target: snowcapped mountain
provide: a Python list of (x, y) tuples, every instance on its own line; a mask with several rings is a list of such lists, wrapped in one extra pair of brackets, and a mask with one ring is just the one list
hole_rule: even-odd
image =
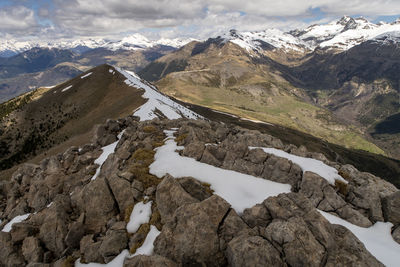
[(287, 33), (281, 31), (277, 29), (267, 29), (267, 30), (255, 32), (239, 32), (235, 30), (231, 30), (228, 34), (222, 36), (225, 40), (236, 44), (248, 50), (256, 50), (256, 51), (272, 49), (276, 48), (285, 50), (304, 51), (312, 48), (308, 44), (301, 39)]
[(396, 21), (392, 23), (387, 23), (381, 22), (377, 24), (372, 23), (363, 18), (353, 18), (345, 16), (339, 20), (323, 25), (313, 25), (301, 31), (297, 30), (289, 33), (299, 38), (310, 45), (311, 47), (318, 48), (316, 47), (332, 49), (347, 50), (365, 41), (374, 39), (379, 36), (385, 35), (389, 33), (400, 32), (400, 21)]
[(316, 25), (312, 25), (304, 29), (286, 32), (276, 29), (268, 29), (263, 31), (251, 32), (240, 32), (232, 30), (221, 38), (236, 44), (249, 51), (253, 50), (258, 51), (276, 49), (281, 49), (285, 51), (305, 52), (314, 50), (320, 48), (329, 50), (334, 49), (342, 51), (347, 50), (361, 43), (369, 40), (384, 41), (389, 41), (394, 42), (399, 40), (400, 32), (400, 20), (390, 23), (381, 22), (377, 24), (372, 23), (364, 18), (352, 18), (348, 16), (344, 16), (339, 20), (326, 24)]
[(163, 45), (178, 48), (194, 40), (190, 38), (183, 38), (167, 39), (163, 38), (155, 41), (151, 40), (140, 34), (136, 33), (125, 37), (120, 40), (114, 40), (98, 38), (96, 39), (89, 39), (67, 40), (52, 42), (46, 42), (34, 41), (30, 42), (26, 41), (8, 40), (4, 42), (0, 43), (0, 56), (11, 56), (26, 51), (35, 47), (67, 49), (77, 52), (83, 52), (90, 49), (101, 48), (105, 48), (113, 51), (122, 49), (123, 50), (134, 50), (150, 48), (159, 45)]

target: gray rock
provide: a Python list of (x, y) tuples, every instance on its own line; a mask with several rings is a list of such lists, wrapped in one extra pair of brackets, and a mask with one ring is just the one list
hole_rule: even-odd
[(37, 262), (42, 262), (43, 256), (43, 250), (38, 239), (35, 237), (28, 237), (24, 239), (22, 246), (22, 253), (26, 261), (30, 263)]
[(94, 262), (103, 263), (104, 261), (99, 251), (100, 250), (101, 242), (94, 242), (93, 237), (93, 235), (86, 235), (81, 239), (80, 244), (81, 262)]
[(121, 229), (123, 230), (108, 230), (106, 235), (101, 244), (99, 250), (99, 252), (103, 258), (105, 263), (109, 262), (117, 256), (121, 251), (127, 247), (128, 243), (128, 238), (125, 229)]
[(385, 218), (385, 220), (389, 221), (396, 225), (400, 223), (400, 191), (398, 191), (386, 197), (383, 200), (383, 210)]
[(271, 216), (268, 211), (266, 207), (262, 204), (257, 204), (251, 208), (246, 209), (243, 211), (242, 218), (252, 229), (256, 226), (266, 227), (272, 220)]
[(163, 227), (161, 234), (157, 238), (154, 243), (154, 249), (155, 253), (171, 259), (179, 264), (186, 265), (196, 265), (219, 266), (225, 263), (225, 258), (219, 246), (218, 229), (221, 222), (231, 207), (225, 200), (215, 195), (209, 198), (199, 203), (187, 204), (183, 205), (176, 210), (172, 219), (167, 222)]
[(19, 242), (23, 241), (26, 237), (34, 235), (38, 232), (38, 228), (30, 223), (28, 222), (21, 222), (12, 225), (11, 236), (12, 241), (14, 244)]
[(156, 197), (157, 206), (161, 216), (162, 221), (165, 222), (169, 221), (172, 217), (176, 209), (181, 206), (185, 204), (198, 202), (198, 200), (194, 198), (185, 191), (182, 187), (179, 182), (169, 175), (166, 175), (161, 183), (157, 186)]
[(85, 225), (87, 229), (92, 231), (97, 232), (106, 225), (107, 221), (114, 216), (117, 212), (117, 204), (114, 200), (114, 198), (108, 185), (105, 178), (99, 177), (96, 180), (92, 181), (84, 187), (82, 194), (82, 202), (79, 204), (84, 205), (81, 210), (85, 211), (86, 215)]
[(249, 227), (237, 214), (233, 209), (231, 209), (225, 218), (222, 224), (219, 229), (220, 245), (221, 248), (225, 249), (225, 245), (229, 242), (235, 237), (238, 236), (255, 234), (256, 232), (249, 228)]
[(176, 180), (178, 180), (178, 181), (186, 192), (187, 192), (193, 197), (200, 201), (201, 201), (211, 196), (212, 194), (208, 188), (207, 188), (203, 185), (197, 180), (191, 177), (184, 177)]
[(268, 158), (264, 164), (264, 169), (261, 175), (265, 179), (288, 184), (292, 185), (293, 189), (296, 190), (299, 186), (301, 182), (302, 176), (302, 170), (299, 166), (284, 158), (281, 158), (274, 155), (269, 155)]
[(185, 146), (184, 150), (182, 151), (182, 155), (184, 156), (193, 158), (197, 160), (200, 160), (203, 154), (203, 152), (205, 148), (205, 144), (201, 142), (192, 142)]
[(400, 244), (400, 226), (398, 226), (393, 230), (392, 235), (392, 236), (395, 241)]
[(80, 240), (81, 240), (84, 235), (85, 232), (83, 224), (80, 222), (73, 222), (70, 226), (67, 234), (65, 238), (65, 243), (67, 247), (71, 248), (75, 248), (79, 247)]
[(177, 267), (178, 265), (174, 262), (169, 259), (166, 258), (159, 255), (153, 255), (149, 256), (145, 255), (139, 255), (132, 258), (127, 258), (124, 262), (124, 267), (173, 267)]
[(134, 203), (134, 197), (135, 193), (134, 193), (130, 183), (126, 180), (118, 177), (117, 175), (113, 175), (109, 177), (108, 176), (107, 180), (112, 192), (112, 194), (117, 202), (119, 210), (123, 217), (124, 215), (125, 217), (125, 212), (126, 208), (133, 205)]
[(238, 237), (229, 242), (228, 247), (226, 251), (226, 256), (228, 260), (229, 265), (234, 267), (251, 266), (286, 266), (280, 257), (280, 253), (271, 245), (271, 243), (261, 237), (257, 236), (249, 236), (247, 237)]

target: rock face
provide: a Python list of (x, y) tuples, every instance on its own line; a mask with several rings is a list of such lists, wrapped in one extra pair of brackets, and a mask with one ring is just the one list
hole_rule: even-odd
[[(377, 221), (388, 221), (393, 223), (392, 236), (400, 243), (400, 227), (399, 192), (394, 186), (370, 174), (360, 172), (350, 165), (342, 165), (329, 161), (321, 154), (307, 152), (306, 148), (283, 144), (280, 140), (265, 134), (213, 122), (185, 120), (157, 120), (142, 122), (133, 117), (110, 121), (96, 128), (92, 143), (79, 148), (72, 147), (63, 153), (46, 158), (38, 165), (22, 164), (9, 181), (0, 182), (0, 211), (1, 227), (17, 216), (31, 214), (26, 220), (13, 225), (10, 232), (0, 232), (0, 266), (64, 266), (79, 258), (82, 263), (94, 262), (108, 263), (127, 248), (134, 252), (144, 243), (149, 231), (155, 227), (161, 232), (155, 240), (153, 255), (141, 255), (125, 259), (124, 266), (226, 266), (382, 266), (355, 236), (344, 227), (330, 224), (316, 209), (324, 210), (361, 227), (368, 227)], [(167, 175), (160, 179), (149, 173), (149, 167), (154, 159), (154, 149), (163, 144), (165, 136), (162, 130), (178, 128), (176, 135), (178, 144), (185, 147), (180, 153), (204, 163), (278, 182), (290, 184), (293, 192), (269, 198), (238, 215), (223, 198), (214, 194), (210, 187), (191, 177), (178, 178)], [(332, 185), (315, 173), (302, 171), (299, 166), (285, 159), (266, 153), (260, 149), (249, 149), (249, 147), (274, 147), (301, 156), (313, 157), (337, 168), (348, 183)], [(135, 233), (127, 233), (126, 227), (135, 203), (152, 201), (150, 218), (147, 223), (143, 223)], [(124, 133), (120, 138), (114, 153), (110, 154), (101, 167), (93, 163), (102, 153), (102, 147), (116, 141), (118, 135), (123, 129)], [(98, 175), (93, 179), (99, 167)]]

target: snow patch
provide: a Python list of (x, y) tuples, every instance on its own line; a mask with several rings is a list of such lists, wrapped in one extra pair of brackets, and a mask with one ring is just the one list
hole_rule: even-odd
[(103, 152), (102, 153), (94, 162), (94, 163), (99, 165), (99, 166), (96, 170), (95, 174), (92, 176), (91, 180), (95, 180), (98, 176), (100, 172), (101, 168), (103, 164), (106, 160), (110, 154), (114, 153), (117, 145), (122, 135), (125, 130), (124, 130), (119, 133), (117, 137), (118, 140), (113, 143), (110, 144), (101, 148)]
[(138, 255), (152, 255), (154, 250), (154, 242), (157, 237), (160, 233), (160, 232), (154, 225), (150, 225), (150, 230), (145, 239), (144, 242), (141, 247), (139, 247), (136, 251), (131, 257)]
[(176, 150), (182, 150), (183, 146), (177, 146), (173, 136), (175, 130), (165, 130), (167, 137), (164, 145), (156, 149), (156, 153), (154, 157), (154, 161), (150, 166), (150, 173), (160, 178), (168, 173), (176, 178), (190, 176), (202, 182), (209, 183), (215, 194), (220, 196), (230, 203), (238, 213), (242, 213), (244, 209), (249, 208), (271, 196), (275, 196), (281, 193), (286, 193), (290, 192), (291, 186), (287, 184), (283, 184), (275, 182), (229, 170), (222, 169), (214, 166), (199, 162), (192, 158), (180, 156)]
[(80, 258), (75, 261), (75, 267), (122, 267), (125, 259), (129, 256), (129, 251), (125, 249), (110, 262), (106, 264), (94, 263), (90, 263), (86, 264), (80, 263)]
[(309, 171), (313, 172), (317, 174), (326, 180), (332, 185), (335, 185), (335, 180), (339, 180), (345, 183), (349, 183), (339, 175), (336, 169), (327, 165), (321, 161), (315, 159), (302, 157), (290, 154), (282, 150), (277, 149), (273, 148), (253, 147), (249, 147), (250, 149), (254, 149), (261, 148), (265, 153), (272, 154), (279, 157), (288, 159), (294, 163), (299, 165), (304, 172)]
[(10, 232), (12, 228), (12, 225), (16, 223), (19, 223), (25, 220), (29, 217), (30, 213), (22, 215), (20, 215), (15, 217), (3, 227), (2, 231), (5, 232)]
[(369, 228), (365, 228), (357, 226), (329, 213), (319, 210), (318, 210), (330, 223), (342, 225), (352, 232), (365, 246), (367, 250), (381, 262), (388, 267), (395, 267), (399, 266), (400, 256), (400, 245), (394, 241), (391, 235), (391, 229), (394, 224), (388, 223), (378, 222)]
[(89, 73), (88, 73), (85, 75), (81, 76), (81, 79), (83, 79), (91, 75), (93, 73), (91, 72)]
[(71, 87), (72, 89), (72, 85), (69, 86), (61, 90), (61, 92), (64, 92), (70, 89)]
[(183, 106), (173, 101), (173, 100), (159, 92), (155, 87), (143, 80), (141, 80), (139, 76), (132, 72), (123, 70), (117, 67), (114, 68), (126, 77), (125, 83), (131, 86), (136, 88), (146, 90), (142, 96), (142, 97), (148, 99), (148, 101), (135, 111), (133, 115), (140, 117), (141, 121), (147, 120), (151, 120), (158, 117), (155, 110), (161, 111), (160, 112), (169, 119), (177, 119), (181, 118), (198, 119), (202, 117), (194, 112)]
[(137, 203), (134, 207), (130, 216), (130, 219), (126, 227), (128, 233), (134, 233), (138, 230), (141, 225), (149, 222), (152, 212), (151, 208), (152, 204), (152, 201), (147, 202), (146, 204), (142, 202)]

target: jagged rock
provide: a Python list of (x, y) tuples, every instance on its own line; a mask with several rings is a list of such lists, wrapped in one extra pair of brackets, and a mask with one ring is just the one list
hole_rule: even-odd
[(398, 243), (400, 244), (400, 225), (398, 226), (393, 230), (392, 235), (393, 239)]
[(193, 197), (186, 192), (182, 187), (178, 181), (170, 175), (166, 175), (161, 183), (157, 186), (156, 197), (157, 206), (161, 216), (162, 221), (165, 222), (169, 221), (172, 217), (176, 209), (185, 204), (198, 202), (198, 200)]
[(108, 263), (124, 249), (126, 248), (128, 243), (128, 239), (127, 234), (124, 228), (122, 230), (118, 229), (116, 230), (112, 229), (107, 231), (106, 235), (101, 244), (99, 250), (100, 255), (103, 257), (105, 263)]
[(104, 226), (105, 226), (108, 220), (114, 216), (117, 212), (117, 204), (113, 195), (107, 183), (105, 178), (99, 177), (97, 179), (92, 181), (84, 187), (82, 194), (82, 201), (81, 205), (84, 205), (82, 210), (84, 210), (86, 214), (85, 226), (90, 230), (97, 232)]
[(11, 234), (13, 244), (23, 241), (26, 237), (34, 235), (40, 230), (37, 227), (28, 222), (21, 222), (19, 223), (13, 224), (12, 227)]
[(38, 239), (35, 237), (28, 237), (24, 239), (22, 246), (22, 253), (25, 259), (28, 263), (34, 263), (41, 262), (43, 258), (43, 250)]
[(143, 255), (139, 255), (132, 258), (129, 258), (124, 261), (124, 267), (150, 267), (154, 266), (161, 267), (177, 267), (178, 265), (174, 262), (169, 259), (166, 258), (159, 255), (153, 255), (149, 256)]
[(85, 233), (83, 224), (80, 222), (73, 222), (70, 226), (67, 234), (65, 238), (65, 243), (67, 247), (72, 248), (77, 248), (79, 245), (80, 241), (84, 235), (84, 233)]
[(371, 174), (363, 172), (360, 172), (351, 165), (345, 165), (340, 168), (339, 172), (349, 181), (349, 194), (347, 198), (351, 204), (359, 208), (367, 211), (369, 219), (373, 222), (380, 221), (384, 221), (382, 210), (381, 200), (386, 197), (394, 193), (399, 190), (395, 186)]
[(81, 262), (98, 262), (102, 263), (103, 259), (101, 255), (99, 249), (100, 251), (101, 242), (94, 242), (93, 237), (93, 235), (86, 235), (81, 239), (80, 244)]
[(230, 205), (220, 197), (214, 195), (199, 203), (185, 204), (178, 208), (173, 215), (173, 218), (164, 225), (161, 233), (156, 239), (154, 243), (154, 249), (155, 253), (171, 259), (176, 262), (183, 265), (193, 264), (196, 265), (219, 266), (225, 263), (225, 257), (219, 247), (218, 229), (220, 224), (230, 208)]
[(386, 197), (385, 197), (382, 204), (383, 206), (383, 211), (385, 216), (385, 220), (389, 221), (396, 225), (400, 223), (400, 191), (398, 191)]
[(271, 243), (259, 236), (249, 236), (247, 237), (238, 237), (229, 242), (228, 247), (226, 251), (226, 256), (228, 260), (229, 265), (234, 267), (249, 266), (286, 266), (284, 262), (280, 259), (280, 254), (271, 244)]
[(50, 207), (42, 211), (40, 215), (42, 222), (40, 226), (39, 238), (44, 244), (48, 250), (52, 251), (55, 256), (57, 257), (61, 256), (63, 252), (66, 248), (64, 241), (66, 236), (68, 232), (68, 225), (69, 217), (68, 212), (71, 211), (69, 199), (67, 196), (56, 199)]
[(24, 264), (24, 260), (22, 256), (15, 249), (11, 241), (11, 234), (9, 233), (0, 231), (0, 265), (5, 266), (23, 266)]
[(132, 187), (140, 192), (143, 192), (144, 190), (144, 188), (143, 183), (137, 180), (133, 180), (133, 181), (131, 185)]
[(191, 157), (197, 160), (199, 160), (202, 158), (203, 152), (205, 148), (205, 144), (200, 142), (192, 142), (187, 145), (186, 144), (182, 152), (183, 157), (184, 156)]
[(305, 194), (311, 202), (313, 206), (324, 211), (328, 212), (333, 211), (337, 213), (340, 217), (352, 223), (362, 227), (368, 227), (372, 225), (372, 223), (366, 217), (346, 203), (336, 192), (329, 184), (325, 179), (314, 173), (310, 172), (305, 172), (303, 175), (302, 181), (299, 192)]
[(262, 204), (258, 204), (250, 208), (246, 209), (243, 211), (242, 218), (252, 229), (256, 226), (266, 227), (271, 221), (272, 219), (266, 207)]
[[(118, 173), (118, 175), (119, 177), (124, 179), (130, 182), (132, 182), (134, 178), (134, 176), (131, 172), (127, 171), (126, 172)], [(134, 187), (136, 186), (131, 185)]]
[(92, 139), (92, 143), (97, 144), (102, 147), (103, 147), (116, 141), (117, 140), (116, 135), (108, 133), (108, 132), (105, 125), (96, 125), (94, 128), (94, 135)]
[(286, 220), (281, 220), (277, 219), (272, 221), (265, 230), (264, 234), (262, 235), (270, 241), (278, 244), (282, 247), (285, 257), (285, 261), (291, 266), (322, 266), (325, 249), (316, 239), (308, 228), (307, 225), (301, 217), (292, 217)]
[(261, 175), (263, 178), (277, 182), (289, 184), (296, 190), (299, 186), (302, 178), (302, 170), (299, 166), (284, 158), (281, 158), (274, 155), (269, 155), (267, 159), (264, 164), (264, 169)]
[(306, 171), (303, 175), (301, 184), (299, 192), (303, 193), (311, 202), (314, 207), (318, 207), (319, 203), (324, 199), (324, 195), (323, 190), (325, 187), (329, 186), (329, 183), (324, 179), (318, 175), (312, 172)]
[(119, 209), (120, 212), (124, 217), (126, 208), (133, 205), (134, 203), (134, 198), (135, 194), (133, 191), (133, 189), (128, 181), (119, 177), (115, 175), (113, 175), (108, 178), (107, 179), (109, 185), (112, 191), (112, 194), (117, 202)]
[(339, 225), (332, 225), (317, 211), (313, 208), (311, 203), (302, 193), (290, 193), (268, 198), (263, 203), (269, 211), (273, 219), (272, 223), (269, 224), (265, 230), (261, 229), (261, 235), (271, 241), (278, 250), (283, 250), (286, 262), (290, 265), (296, 266), (307, 265), (313, 265), (322, 263), (331, 266), (347, 266), (356, 264), (371, 266), (382, 266), (365, 248), (363, 244), (347, 229)]
[(226, 244), (231, 241), (234, 237), (242, 235), (254, 235), (256, 232), (249, 228), (249, 227), (237, 214), (232, 208), (228, 213), (219, 229), (220, 245), (220, 247), (224, 249), (226, 248)]
[(210, 191), (197, 180), (191, 177), (185, 177), (178, 179), (178, 180), (180, 184), (186, 192), (187, 192), (193, 197), (200, 201), (202, 201), (207, 198), (211, 196), (212, 194)]
[(353, 224), (357, 225), (361, 227), (368, 227), (372, 226), (372, 222), (358, 211), (354, 209), (349, 205), (345, 205), (345, 206), (337, 210), (336, 211), (336, 212), (341, 218), (346, 220)]

